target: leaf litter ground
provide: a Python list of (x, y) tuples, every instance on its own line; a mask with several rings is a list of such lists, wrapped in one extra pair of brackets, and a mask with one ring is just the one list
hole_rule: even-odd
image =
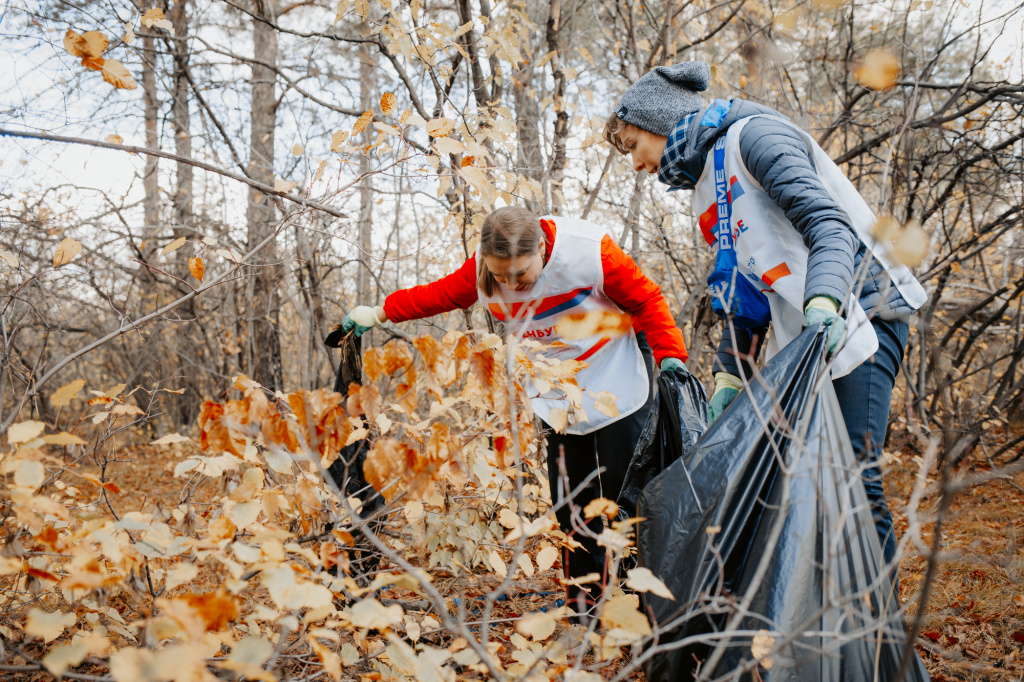
[[(949, 558), (937, 570), (917, 649), (935, 680), (1020, 680), (1024, 671), (1024, 472), (1015, 476), (998, 478), (967, 490), (955, 497), (944, 521), (943, 547)], [(138, 446), (125, 449), (114, 466), (107, 471), (122, 492), (111, 496), (111, 505), (116, 512), (142, 511), (164, 516), (178, 504), (183, 482), (173, 476), (174, 466), (193, 450), (187, 445), (167, 447)], [(510, 664), (515, 651), (515, 618), (553, 606), (562, 594), (556, 580), (557, 566), (528, 580), (521, 577), (508, 597), (496, 603), (492, 615), (495, 638), (502, 643), (501, 659)], [(885, 482), (897, 529), (902, 534), (909, 524), (902, 512), (915, 483), (918, 464), (905, 454), (886, 467)], [(927, 564), (922, 551), (910, 543), (900, 566), (900, 597), (903, 602), (914, 598), (922, 587)], [(464, 605), (471, 621), (480, 597), (496, 579), (490, 575), (471, 582), (445, 586), (448, 606), (453, 612)], [(287, 671), (300, 679), (315, 670), (316, 657), (300, 655), (309, 648), (303, 636), (292, 635), (282, 651)], [(216, 591), (226, 577), (224, 569), (209, 561), (193, 580), (172, 592), (200, 594)], [(415, 615), (418, 605), (425, 616), (426, 602), (410, 591), (396, 588), (383, 590), (378, 597), (385, 603), (394, 600)], [(258, 581), (254, 581), (242, 610), (247, 613), (270, 599)], [(419, 640), (442, 648), (451, 645), (454, 638), (444, 630), (430, 631), (426, 626)], [(190, 501), (199, 509), (217, 495), (216, 484), (208, 481), (196, 489)], [(110, 603), (128, 623), (146, 616), (116, 597)], [(345, 677), (379, 679), (376, 669), (363, 660)], [(53, 679), (46, 673), (8, 671), (3, 679), (31, 681)], [(234, 623), (231, 629), (238, 638), (247, 635), (244, 623)], [(967, 462), (974, 473), (990, 468), (986, 462)], [(101, 674), (106, 670), (84, 665), (75, 672)], [(925, 544), (931, 543), (933, 528), (926, 524), (922, 537)], [(935, 495), (923, 498), (923, 511), (934, 505)], [(633, 679), (644, 679), (638, 672)]]

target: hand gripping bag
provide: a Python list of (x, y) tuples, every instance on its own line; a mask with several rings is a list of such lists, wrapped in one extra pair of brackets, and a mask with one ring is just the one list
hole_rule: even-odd
[(684, 368), (680, 370), (661, 372), (658, 377), (655, 404), (642, 431), (625, 476), (617, 501), (624, 519), (636, 516), (637, 500), (642, 490), (667, 467), (686, 453), (699, 439), (707, 428), (707, 396), (703, 385)]
[[(855, 457), (825, 365), (823, 326), (815, 325), (785, 347), (684, 457), (674, 462), (641, 492), (637, 513), (646, 519), (638, 530), (638, 561), (662, 580), (676, 598), (673, 602), (647, 593), (644, 598), (659, 634), (658, 647), (646, 652), (645, 672), (649, 681), (704, 679), (761, 680), (768, 682), (850, 682), (895, 680), (906, 648), (906, 635)], [(928, 680), (928, 674), (912, 649), (906, 681)], [(755, 662), (769, 652), (772, 660)]]

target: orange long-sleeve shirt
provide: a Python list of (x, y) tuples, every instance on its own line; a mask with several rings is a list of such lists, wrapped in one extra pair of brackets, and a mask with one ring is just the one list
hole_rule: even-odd
[[(664, 358), (673, 357), (685, 361), (688, 356), (681, 331), (676, 327), (660, 288), (642, 272), (636, 264), (607, 234), (601, 242), (601, 256), (603, 275), (603, 290), (610, 300), (633, 316), (635, 330), (644, 332), (659, 365)], [(396, 291), (386, 298), (384, 308), (389, 320), (395, 322), (418, 319), (472, 306), (478, 299), (477, 280), (477, 263), (474, 254), (457, 271), (432, 283)], [(554, 222), (542, 219), (549, 257), (556, 237)]]

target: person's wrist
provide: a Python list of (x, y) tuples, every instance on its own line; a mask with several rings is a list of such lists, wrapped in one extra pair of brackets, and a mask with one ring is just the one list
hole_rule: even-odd
[(383, 306), (376, 306), (374, 309), (374, 315), (376, 319), (377, 324), (383, 324), (388, 322), (388, 318), (385, 310)]
[(715, 382), (715, 394), (724, 389), (732, 389), (738, 391), (743, 389), (743, 383), (740, 377), (727, 372), (718, 372), (714, 374)]
[(821, 296), (815, 296), (808, 300), (805, 306), (805, 312), (811, 308), (817, 308), (838, 314), (839, 308), (839, 302), (829, 296), (819, 295)]

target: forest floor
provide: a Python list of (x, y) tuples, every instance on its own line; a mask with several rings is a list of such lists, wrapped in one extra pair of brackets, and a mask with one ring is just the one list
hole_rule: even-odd
[[(1012, 478), (998, 479), (970, 488), (955, 497), (943, 523), (943, 546), (950, 558), (941, 564), (936, 573), (917, 649), (936, 682), (952, 680), (1024, 680), (1024, 472)], [(169, 511), (177, 505), (183, 481), (173, 478), (173, 467), (184, 456), (186, 446), (158, 448), (144, 446), (127, 449), (116, 467), (116, 481), (123, 492), (112, 500), (115, 510)], [(497, 603), (493, 618), (508, 619), (553, 603), (558, 595), (553, 570), (536, 576), (530, 584), (519, 581), (509, 600)], [(907, 447), (902, 455), (890, 457), (885, 473), (885, 485), (899, 533), (908, 527), (902, 511), (911, 496), (919, 463)], [(900, 573), (900, 601), (912, 599), (923, 584), (927, 562), (913, 543), (907, 545)], [(195, 593), (215, 589), (220, 577), (215, 572), (200, 575), (187, 588)], [(506, 621), (495, 626), (495, 634), (508, 643), (515, 629)], [(209, 484), (191, 499), (195, 504), (210, 499), (216, 492)], [(968, 462), (974, 473), (988, 469), (988, 462)], [(934, 497), (926, 497), (921, 506), (926, 511), (934, 504)], [(930, 544), (932, 527), (926, 526), (923, 541)], [(431, 638), (436, 645), (446, 645), (451, 640)], [(504, 658), (516, 650), (507, 643)], [(474, 594), (471, 589), (465, 593), (468, 601)]]

